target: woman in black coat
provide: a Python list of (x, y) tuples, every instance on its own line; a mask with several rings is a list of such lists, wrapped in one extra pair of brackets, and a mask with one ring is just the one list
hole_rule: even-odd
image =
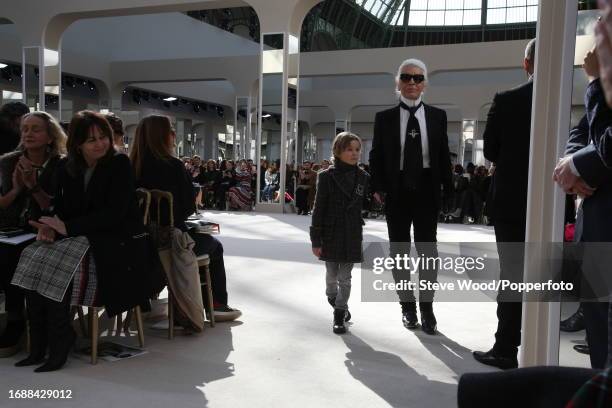
[[(223, 256), (223, 247), (220, 241), (208, 234), (197, 233), (188, 229), (185, 220), (195, 212), (195, 196), (193, 191), (191, 178), (182, 162), (173, 156), (176, 134), (168, 117), (159, 115), (151, 115), (141, 120), (136, 130), (130, 157), (135, 173), (138, 187), (149, 189), (156, 189), (171, 192), (173, 197), (173, 215), (175, 227), (183, 231), (187, 231), (195, 243), (193, 250), (196, 255), (208, 254), (210, 259), (211, 286), (213, 297), (215, 319), (219, 321), (234, 320), (240, 316), (241, 312), (228, 306), (227, 302), (228, 296), (226, 288), (226, 275)], [(201, 294), (206, 297), (206, 290)]]
[[(127, 156), (115, 152), (112, 141), (112, 129), (102, 115), (89, 111), (83, 111), (76, 114), (70, 125), (70, 134), (68, 138), (68, 156), (58, 164), (57, 187), (54, 201), (55, 217), (41, 217), (39, 221), (30, 223), (38, 229), (37, 240), (59, 243), (63, 238), (86, 237), (95, 267), (96, 289), (95, 306), (104, 305), (109, 317), (139, 305), (147, 306), (149, 297), (156, 291), (161, 290), (162, 277), (152, 256), (150, 244), (146, 236), (141, 214), (137, 206), (131, 165)], [(65, 290), (62, 300), (58, 302), (32, 289), (27, 293), (32, 340), (30, 356), (15, 365), (22, 366), (38, 364), (44, 359), (48, 338), (49, 348), (49, 357), (46, 363), (34, 371), (40, 372), (57, 370), (63, 366), (76, 337), (69, 316), (72, 283), (66, 282), (61, 289)], [(58, 263), (57, 271), (64, 266)], [(16, 272), (13, 284), (18, 279)]]

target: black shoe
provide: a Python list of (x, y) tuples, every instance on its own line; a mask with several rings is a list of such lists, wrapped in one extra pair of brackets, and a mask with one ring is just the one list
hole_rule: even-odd
[(573, 348), (576, 352), (583, 354), (590, 355), (590, 349), (588, 344), (581, 344), (577, 345), (574, 345)]
[(41, 351), (37, 351), (36, 354), (31, 354), (25, 359), (19, 361), (14, 364), (15, 367), (24, 367), (28, 366), (37, 365), (43, 362), (45, 358), (45, 353), (44, 349), (41, 353)]
[[(352, 316), (351, 315), (350, 311), (347, 309), (345, 313), (345, 317), (344, 320), (345, 322), (349, 322), (350, 321)], [(335, 304), (336, 298), (334, 297), (328, 297), (328, 303), (333, 307), (331, 308), (335, 308)]]
[(425, 310), (421, 309), (421, 324), (423, 332), (430, 335), (436, 335), (437, 322), (433, 310)]
[(585, 329), (584, 318), (582, 307), (579, 307), (577, 311), (571, 316), (565, 320), (561, 321), (560, 326), (560, 330), (566, 332), (575, 332), (580, 331)]
[(342, 334), (346, 333), (346, 327), (344, 323), (345, 321), (345, 317), (346, 311), (343, 309), (334, 309), (334, 317), (333, 332), (336, 334)]
[(25, 332), (25, 320), (17, 320), (13, 321), (9, 320), (2, 336), (0, 336), (0, 358), (5, 357), (9, 357), (15, 354), (19, 351), (19, 344)]
[(402, 314), (402, 322), (405, 328), (410, 330), (414, 330), (418, 328), (418, 319), (416, 311), (410, 310), (408, 311), (403, 311)]
[(49, 358), (45, 364), (35, 369), (34, 372), (47, 372), (54, 371), (58, 370), (64, 366), (68, 358), (68, 356), (76, 340), (76, 333), (71, 329), (67, 339), (63, 340), (61, 343), (59, 342), (51, 347), (50, 352)]
[(519, 367), (518, 366), (517, 356), (512, 357), (508, 357), (500, 355), (493, 349), (486, 352), (478, 351), (474, 351), (473, 354), (474, 358), (481, 363), (487, 365), (497, 367), (501, 369), (511, 369)]

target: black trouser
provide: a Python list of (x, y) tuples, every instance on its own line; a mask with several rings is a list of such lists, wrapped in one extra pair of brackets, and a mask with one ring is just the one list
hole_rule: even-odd
[(471, 373), (462, 375), (458, 385), (458, 408), (487, 408), (494, 407), (498, 408), (531, 407), (564, 407), (578, 390), (582, 386), (599, 372), (595, 370), (569, 367), (530, 367), (499, 372), (487, 373)]
[[(193, 250), (196, 255), (208, 254), (210, 260), (209, 267), (213, 297), (214, 302), (223, 305), (227, 305), (228, 300), (228, 296), (226, 288), (226, 275), (223, 256), (223, 247), (220, 241), (208, 234), (195, 233), (193, 230), (188, 231), (195, 243)], [(207, 295), (204, 291), (203, 296)]]
[[(390, 193), (387, 198), (386, 209), (386, 218), (390, 243), (390, 256), (394, 257), (398, 253), (403, 254), (409, 252), (411, 240), (411, 226), (414, 226), (414, 242), (419, 256), (432, 257), (438, 257), (437, 246), (438, 197), (440, 193), (440, 185), (434, 185), (431, 176), (431, 171), (424, 169), (415, 190), (406, 189), (401, 187), (401, 176), (397, 181), (396, 193)], [(437, 268), (419, 268), (419, 280), (435, 282), (437, 278)], [(397, 291), (403, 309), (415, 302), (414, 292), (407, 290)], [(395, 282), (410, 279), (410, 274), (403, 270), (399, 271), (394, 269), (393, 274)], [(420, 302), (429, 303), (433, 301), (434, 291), (420, 291)]]
[[(525, 243), (525, 221), (519, 220), (511, 222), (496, 221), (494, 225), (500, 263), (500, 279), (507, 279), (514, 282), (522, 280), (522, 276), (518, 272), (523, 270), (524, 260), (524, 244), (516, 244), (504, 245), (504, 243)], [(502, 356), (513, 357), (517, 355), (521, 339), (522, 298), (510, 295), (512, 301), (500, 301), (499, 298), (508, 294), (498, 294), (498, 303), (497, 310), (498, 324), (496, 333), (494, 349)]]
[(590, 354), (591, 367), (595, 369), (603, 369), (606, 365), (608, 357), (608, 324), (609, 302), (582, 302), (585, 325)]
[(299, 188), (299, 186), (296, 190), (295, 195), (295, 199), (296, 207), (301, 211), (306, 212), (309, 210), (308, 207), (308, 198), (309, 190), (307, 189)]
[(22, 251), (28, 244), (16, 245), (0, 244), (0, 285), (5, 293), (5, 308), (11, 320), (23, 318), (24, 304), (24, 292), (18, 287), (10, 283), (12, 279), (18, 263)]

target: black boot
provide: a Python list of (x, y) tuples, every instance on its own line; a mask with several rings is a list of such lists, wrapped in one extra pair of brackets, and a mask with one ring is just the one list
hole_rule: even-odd
[(575, 313), (571, 316), (565, 320), (561, 321), (560, 326), (560, 330), (566, 332), (575, 332), (580, 331), (585, 329), (584, 316), (582, 304)]
[(420, 302), (419, 306), (421, 314), (421, 323), (423, 332), (427, 334), (432, 335), (436, 334), (437, 322), (433, 310), (432, 302)]
[(402, 304), (402, 322), (405, 328), (412, 330), (416, 329), (418, 326), (418, 319), (416, 311), (416, 304), (413, 302), (406, 302)]
[(45, 298), (33, 291), (27, 294), (28, 313), (30, 337), (30, 353), (28, 357), (15, 363), (15, 367), (21, 367), (39, 364), (44, 360), (46, 354), (47, 344), (46, 311), (44, 307)]
[[(351, 315), (350, 311), (347, 309), (345, 312), (345, 316), (344, 320), (345, 322), (349, 322), (350, 321), (352, 316)], [(331, 308), (335, 308), (335, 304), (336, 298), (334, 297), (328, 297), (328, 303), (333, 307)]]
[(334, 309), (334, 319), (333, 332), (337, 334), (342, 334), (346, 333), (346, 328), (344, 322), (346, 311), (343, 309)]
[(56, 302), (45, 298), (47, 310), (47, 330), (49, 338), (49, 357), (46, 363), (33, 371), (37, 372), (45, 372), (54, 371), (63, 367), (74, 344), (76, 337), (70, 318), (70, 304), (69, 300), (71, 290), (68, 290), (63, 302)]

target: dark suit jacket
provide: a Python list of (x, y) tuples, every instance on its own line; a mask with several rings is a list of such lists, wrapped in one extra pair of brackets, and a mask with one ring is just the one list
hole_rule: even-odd
[(566, 154), (572, 153), (574, 164), (580, 175), (588, 185), (597, 189), (592, 196), (583, 201), (583, 218), (582, 241), (593, 242), (612, 242), (612, 110), (607, 106), (600, 80), (595, 80), (588, 85), (585, 97), (587, 128), (581, 120), (582, 127), (574, 129), (566, 150)]
[[(400, 109), (399, 105), (393, 108), (377, 113), (375, 118), (374, 133), (369, 160), (372, 179), (371, 183), (372, 191), (379, 192), (385, 192), (392, 197), (398, 193), (398, 182), (400, 173), (401, 149), (400, 120)], [(430, 164), (434, 184), (438, 186), (443, 185), (445, 192), (450, 193), (452, 186), (452, 173), (447, 132), (447, 116), (444, 110), (424, 104), (429, 150)], [(435, 204), (440, 207), (439, 195), (436, 195), (437, 200)]]
[(163, 288), (163, 277), (155, 256), (147, 240), (140, 238), (144, 232), (143, 217), (137, 205), (131, 165), (127, 155), (117, 154), (108, 160), (98, 163), (85, 192), (83, 172), (73, 175), (68, 171), (65, 158), (58, 164), (58, 188), (53, 201), (56, 214), (65, 222), (68, 237), (86, 236), (90, 243), (95, 262), (98, 286), (99, 300), (110, 316), (128, 310), (137, 305), (147, 306), (149, 297)]
[(526, 215), (529, 162), (532, 98), (533, 83), (530, 81), (520, 86), (508, 91), (496, 94), (488, 114), (486, 126), (483, 136), (484, 142), (484, 155), (486, 159), (496, 164), (492, 187), (492, 203), (491, 208), (494, 221), (526, 223)]

